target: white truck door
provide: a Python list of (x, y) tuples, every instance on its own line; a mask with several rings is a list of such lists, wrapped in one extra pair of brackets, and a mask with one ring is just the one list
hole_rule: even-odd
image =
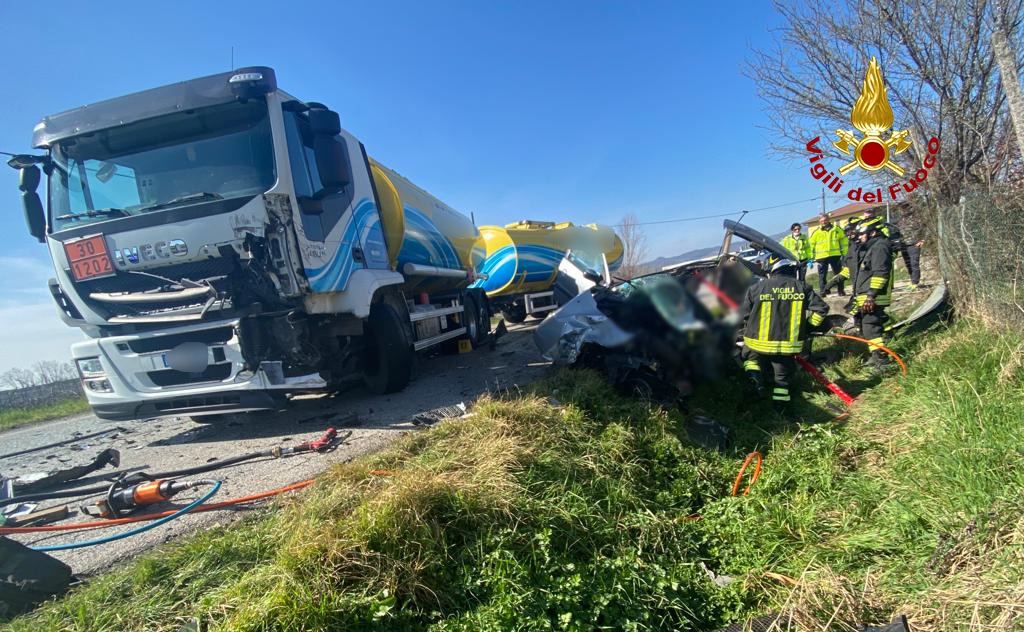
[(352, 273), (360, 268), (387, 269), (389, 264), (380, 218), (375, 202), (366, 157), (361, 144), (355, 137), (343, 130), (336, 137), (341, 143), (350, 183), (338, 192), (324, 194), (314, 152), (315, 138), (303, 113), (285, 110), (284, 114), (290, 164), (298, 207), (296, 232), (304, 270), (312, 293), (339, 292), (345, 290)]

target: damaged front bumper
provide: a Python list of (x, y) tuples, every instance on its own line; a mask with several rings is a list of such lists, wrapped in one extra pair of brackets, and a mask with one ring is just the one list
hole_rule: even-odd
[(596, 300), (591, 292), (584, 292), (567, 303), (553, 315), (543, 321), (534, 332), (535, 343), (545, 359), (561, 365), (571, 365), (576, 362), (584, 345), (592, 343), (608, 349), (613, 349), (624, 346), (632, 340), (634, 335), (623, 330), (613, 321), (599, 310)]
[(286, 393), (319, 390), (327, 385), (319, 374), (286, 377), (280, 362), (264, 361), (254, 371), (246, 366), (239, 337), (239, 319), (232, 319), (185, 326), (153, 332), (91, 339), (72, 345), (72, 354), (82, 376), (84, 391), (95, 414), (104, 419), (125, 420), (175, 415), (195, 415), (265, 409), (277, 406)]

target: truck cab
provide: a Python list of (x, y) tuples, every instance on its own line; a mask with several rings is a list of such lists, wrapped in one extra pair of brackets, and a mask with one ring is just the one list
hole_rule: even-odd
[(46, 117), (35, 127), (32, 145), (43, 153), (17, 156), (9, 164), (21, 170), (20, 186), (29, 231), (48, 248), (56, 273), (49, 286), (65, 324), (80, 328), (89, 338), (71, 349), (93, 412), (111, 420), (186, 414), (196, 416), (278, 407), (291, 394), (319, 390), (360, 375), (375, 392), (393, 392), (408, 383), (413, 352), (462, 338), (476, 345), (488, 332), (490, 315), (484, 292), (470, 289), (483, 257), (473, 221), (370, 158), (359, 140), (341, 127), (339, 115), (322, 104), (302, 101), (279, 89), (272, 68), (249, 67), (144, 91)]

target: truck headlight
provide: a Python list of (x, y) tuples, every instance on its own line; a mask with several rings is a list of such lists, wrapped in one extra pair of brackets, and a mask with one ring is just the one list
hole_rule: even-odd
[(107, 377), (98, 356), (92, 358), (88, 358), (76, 360), (76, 364), (79, 372), (83, 380), (91, 378), (100, 378)]
[(87, 389), (94, 392), (107, 393), (113, 392), (112, 386), (108, 379), (102, 378), (98, 379), (89, 379), (83, 381), (86, 388)]

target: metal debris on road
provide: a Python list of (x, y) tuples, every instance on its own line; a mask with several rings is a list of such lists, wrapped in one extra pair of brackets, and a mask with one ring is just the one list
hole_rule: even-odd
[(115, 427), (85, 435), (76, 432), (72, 438), (32, 448), (21, 450), (0, 455), (0, 459), (23, 455), (70, 444), (79, 442), (86, 439), (102, 436), (113, 432), (120, 433), (128, 433), (133, 431), (116, 425)]
[(461, 402), (454, 406), (445, 406), (437, 408), (417, 414), (412, 420), (413, 424), (419, 426), (430, 426), (446, 419), (458, 418), (466, 415), (468, 410), (465, 402)]

